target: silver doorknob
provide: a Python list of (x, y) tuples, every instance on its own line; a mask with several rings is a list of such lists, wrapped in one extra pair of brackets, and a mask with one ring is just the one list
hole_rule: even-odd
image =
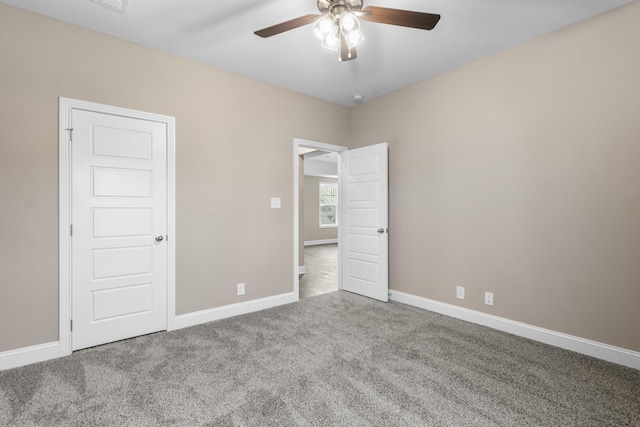
[(377, 230), (379, 232), (377, 233), (384, 234), (385, 230), (384, 228), (380, 228)]
[(158, 243), (159, 242), (163, 241), (164, 237), (161, 235), (159, 235), (155, 237), (155, 239)]

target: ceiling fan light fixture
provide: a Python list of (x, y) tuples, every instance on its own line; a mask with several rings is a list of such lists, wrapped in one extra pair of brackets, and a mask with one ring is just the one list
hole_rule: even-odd
[(360, 29), (360, 22), (356, 15), (352, 13), (348, 5), (344, 3), (340, 3), (332, 6), (329, 12), (315, 22), (314, 28), (314, 32), (319, 39), (322, 40), (322, 47), (339, 52), (339, 62), (355, 58), (356, 54), (354, 49), (356, 45), (363, 41), (364, 37)]
[(347, 40), (349, 47), (354, 47), (361, 43), (365, 38), (364, 37), (364, 36), (360, 30), (355, 30), (357, 31), (351, 31), (347, 36)]
[(327, 15), (317, 20), (314, 26), (314, 32), (319, 39), (324, 40), (328, 35), (337, 33), (337, 25), (334, 20), (332, 16)]
[(329, 34), (324, 38), (322, 43), (322, 47), (328, 48), (328, 49), (337, 51), (339, 48), (340, 41), (338, 35), (336, 34)]
[(340, 24), (342, 31), (346, 34), (350, 33), (350, 32), (355, 30), (359, 30), (360, 26), (359, 20), (357, 18), (353, 13), (349, 12), (343, 12), (340, 16)]

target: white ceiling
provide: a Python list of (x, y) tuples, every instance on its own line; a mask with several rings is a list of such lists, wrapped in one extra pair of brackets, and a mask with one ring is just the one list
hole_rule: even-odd
[(305, 154), (304, 155), (304, 175), (307, 176), (328, 177), (337, 178), (338, 174), (338, 154), (316, 150)]
[(319, 150), (313, 150), (315, 151), (304, 153), (304, 161), (313, 161), (329, 163), (336, 164), (338, 163), (338, 154), (334, 152), (327, 152)]
[(353, 95), (362, 93), (367, 101), (483, 57), (628, 3), (633, 0), (365, 0), (365, 5), (378, 6), (441, 14), (442, 18), (434, 30), (426, 31), (367, 22), (361, 23), (366, 39), (358, 48), (358, 59), (338, 64), (336, 52), (322, 48), (310, 25), (265, 39), (255, 36), (253, 31), (307, 14), (318, 12), (315, 0), (129, 0), (125, 14), (114, 11), (87, 0), (0, 0), (4, 3), (177, 55), (292, 90), (347, 106), (354, 105)]

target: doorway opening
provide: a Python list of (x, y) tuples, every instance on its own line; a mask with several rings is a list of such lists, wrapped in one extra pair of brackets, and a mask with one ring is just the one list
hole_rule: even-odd
[(300, 299), (314, 296), (341, 289), (340, 270), (341, 266), (340, 245), (340, 223), (338, 202), (341, 170), (340, 154), (347, 148), (318, 142), (294, 139), (294, 282), (294, 291)]
[(302, 156), (303, 173), (299, 176), (305, 182), (301, 183), (300, 224), (304, 250), (300, 263), (304, 271), (300, 276), (299, 285), (299, 298), (307, 298), (338, 290), (338, 222), (339, 218), (338, 207), (338, 154), (321, 150), (317, 150), (300, 155)]
[(349, 150), (344, 147), (310, 141), (294, 139), (293, 147), (294, 177), (294, 240), (293, 244), (294, 248), (294, 294), (300, 299), (300, 273), (304, 273), (304, 234), (301, 230), (301, 193), (303, 189), (300, 184), (304, 182), (304, 159), (300, 156), (309, 152), (318, 150), (330, 153), (338, 153), (338, 187), (340, 204), (337, 210), (341, 217), (337, 220), (338, 236), (338, 288), (387, 303), (389, 296), (388, 263), (388, 143), (381, 143)]

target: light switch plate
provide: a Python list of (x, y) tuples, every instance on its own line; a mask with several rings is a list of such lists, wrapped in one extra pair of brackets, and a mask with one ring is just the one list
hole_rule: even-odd
[(281, 208), (281, 199), (278, 197), (274, 197), (272, 198), (271, 199), (271, 208), (277, 209)]

